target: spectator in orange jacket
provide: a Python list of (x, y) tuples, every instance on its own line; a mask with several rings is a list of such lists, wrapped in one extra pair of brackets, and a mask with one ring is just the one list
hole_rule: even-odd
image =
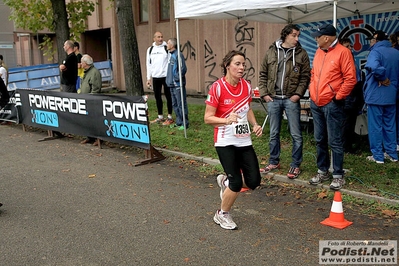
[(339, 190), (345, 184), (343, 166), (344, 153), (342, 135), (342, 129), (345, 117), (344, 110), (345, 99), (351, 92), (357, 81), (356, 76), (356, 71), (353, 58), (351, 51), (339, 43), (336, 34), (336, 30), (334, 26), (330, 24), (326, 24), (319, 27), (319, 29), (311, 34), (315, 39), (319, 47), (316, 52), (313, 61), (313, 67), (311, 71), (311, 78), (309, 89), (311, 100), (310, 106), (314, 123), (314, 135), (317, 147), (317, 162), (318, 172), (308, 183), (315, 185), (330, 179), (331, 175), (329, 172), (330, 162), (330, 158), (328, 148), (329, 145), (332, 151), (333, 180), (330, 186), (331, 190)]

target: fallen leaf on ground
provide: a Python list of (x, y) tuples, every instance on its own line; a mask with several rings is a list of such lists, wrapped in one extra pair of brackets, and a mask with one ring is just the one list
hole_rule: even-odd
[(385, 209), (387, 210), (382, 210), (382, 212), (383, 214), (388, 216), (393, 217), (396, 215), (396, 212), (391, 210)]
[(323, 191), (319, 193), (318, 196), (319, 199), (323, 199), (327, 197), (327, 195), (326, 191)]

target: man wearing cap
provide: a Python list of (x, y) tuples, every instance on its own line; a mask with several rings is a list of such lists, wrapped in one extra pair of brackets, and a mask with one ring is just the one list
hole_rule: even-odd
[(397, 148), (396, 121), (396, 110), (397, 94), (399, 78), (399, 51), (391, 47), (388, 37), (383, 31), (376, 31), (370, 39), (370, 50), (365, 67), (366, 71), (366, 82), (364, 88), (364, 97), (368, 108), (367, 112), (369, 140), (372, 155), (367, 157), (368, 160), (382, 164), (385, 158), (393, 162), (398, 162)]
[(330, 158), (328, 148), (329, 145), (332, 152), (333, 180), (330, 186), (331, 190), (340, 190), (345, 183), (343, 165), (344, 151), (342, 137), (342, 128), (345, 116), (344, 111), (345, 98), (349, 95), (356, 83), (356, 71), (353, 57), (350, 50), (340, 44), (337, 39), (335, 27), (330, 24), (326, 24), (319, 27), (319, 29), (310, 35), (315, 38), (319, 48), (316, 51), (313, 61), (313, 67), (311, 71), (311, 78), (309, 89), (311, 100), (310, 106), (314, 124), (314, 135), (317, 147), (317, 162), (318, 172), (308, 183), (315, 185), (330, 179), (331, 175), (329, 172), (330, 162)]

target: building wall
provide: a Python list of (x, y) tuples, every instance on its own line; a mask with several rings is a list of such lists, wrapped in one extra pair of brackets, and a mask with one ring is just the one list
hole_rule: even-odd
[[(261, 61), (267, 49), (280, 35), (280, 31), (286, 25), (278, 24), (270, 24), (259, 22), (252, 22), (233, 20), (199, 20), (183, 19), (178, 21), (179, 27), (180, 45), (182, 53), (186, 60), (188, 71), (186, 75), (187, 81), (187, 93), (191, 95), (206, 95), (210, 86), (216, 79), (221, 77), (221, 69), (220, 64), (225, 54), (232, 49), (242, 50), (246, 54), (247, 58), (246, 79), (250, 80), (255, 88), (258, 82), (259, 69)], [(157, 0), (150, 0), (150, 6), (155, 7), (149, 9), (149, 20), (148, 24), (140, 24), (136, 23), (136, 32), (139, 45), (140, 59), (143, 81), (144, 85), (146, 81), (146, 69), (145, 65), (147, 48), (153, 43), (153, 34), (157, 31), (162, 31), (165, 41), (169, 38), (176, 37), (176, 26), (173, 11), (173, 1), (171, 1), (171, 17), (170, 22), (157, 22), (158, 15), (156, 6), (158, 2)], [(139, 14), (135, 11), (134, 15), (137, 23)], [(135, 10), (138, 10), (138, 6), (136, 6)]]
[(8, 67), (14, 67), (17, 65), (17, 61), (14, 42), (14, 33), (13, 35), (14, 27), (13, 22), (9, 20), (10, 8), (4, 4), (2, 0), (0, 0), (0, 26), (1, 24), (0, 31), (0, 54), (3, 55), (4, 61)]
[[(258, 82), (258, 75), (260, 63), (270, 44), (278, 38), (283, 25), (273, 24), (273, 25), (260, 22), (248, 22), (240, 20), (198, 20), (184, 19), (179, 21), (179, 30), (181, 50), (186, 60), (188, 71), (186, 75), (187, 81), (187, 93), (191, 95), (206, 95), (209, 87), (216, 79), (221, 77), (221, 71), (220, 64), (225, 54), (230, 50), (235, 49), (242, 50), (247, 56), (246, 78), (256, 87)], [(123, 67), (123, 57), (121, 52), (117, 21), (114, 9), (109, 0), (99, 0), (94, 13), (87, 19), (87, 30), (80, 40), (81, 52), (91, 54), (95, 61), (112, 60), (113, 65), (114, 85), (121, 91), (125, 91)], [(138, 23), (139, 14), (138, 1), (132, 1), (135, 24), (135, 30), (139, 47), (140, 63), (142, 71), (143, 85), (146, 81), (146, 55), (147, 49), (153, 42), (153, 34), (157, 31), (162, 31), (165, 41), (172, 37), (176, 37), (176, 26), (174, 18), (174, 9), (172, 0), (170, 10), (170, 21), (162, 22), (158, 21), (158, 0), (149, 0), (149, 22), (142, 24)], [(17, 54), (20, 52), (21, 62), (34, 64), (40, 64), (39, 60), (34, 56), (24, 53), (22, 48), (28, 47), (37, 47), (36, 40), (31, 36), (33, 40), (30, 45), (24, 41), (15, 40), (21, 49), (16, 49)], [(149, 90), (144, 86), (145, 92)]]

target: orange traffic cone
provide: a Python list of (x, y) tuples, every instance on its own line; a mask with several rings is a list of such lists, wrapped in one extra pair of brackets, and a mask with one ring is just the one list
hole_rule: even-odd
[(246, 186), (242, 170), (240, 170), (241, 172), (243, 182), (243, 186), (240, 191), (241, 192), (245, 192), (249, 190), (248, 186), (247, 188)]
[(331, 209), (329, 218), (328, 218), (321, 222), (321, 224), (329, 226), (340, 229), (343, 229), (352, 224), (353, 222), (348, 221), (344, 219), (344, 216), (342, 204), (342, 199), (340, 191), (336, 191), (334, 195), (333, 203)]

